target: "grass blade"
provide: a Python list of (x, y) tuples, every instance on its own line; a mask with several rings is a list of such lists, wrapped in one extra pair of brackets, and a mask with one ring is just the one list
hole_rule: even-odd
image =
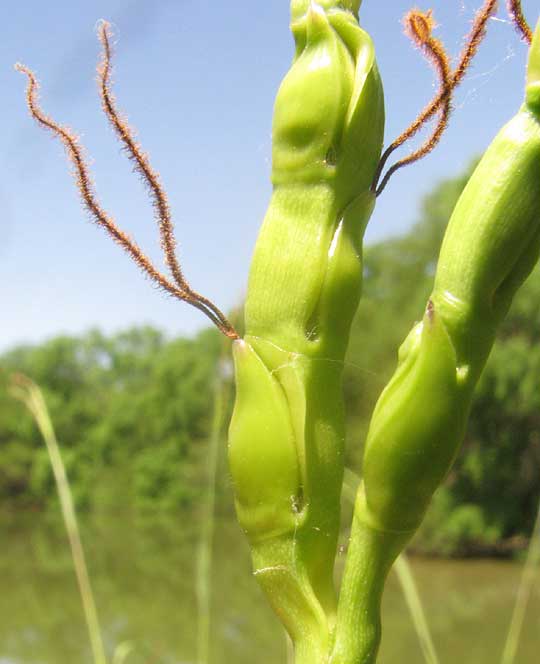
[(34, 418), (46, 445), (52, 468), (60, 502), (62, 515), (68, 537), (73, 562), (95, 664), (107, 664), (94, 596), (92, 590), (71, 492), (65, 469), (51, 419), (42, 393), (38, 386), (26, 377), (19, 374), (14, 377), (11, 391), (12, 395), (24, 404)]
[(539, 505), (535, 525), (532, 532), (526, 558), (523, 569), (508, 633), (501, 660), (501, 664), (513, 664), (515, 661), (527, 606), (532, 589), (534, 580), (537, 573), (537, 567), (540, 560), (540, 503)]
[(196, 571), (196, 591), (198, 612), (197, 629), (197, 664), (209, 664), (211, 609), (211, 581), (213, 550), (213, 543), (215, 519), (216, 480), (224, 410), (226, 385), (222, 375), (223, 353), (217, 367), (215, 383), (212, 421), (208, 447), (206, 487), (206, 492), (201, 519), (202, 523), (198, 547)]
[(439, 660), (434, 645), (412, 571), (407, 558), (404, 553), (397, 558), (393, 568), (396, 574), (402, 589), (420, 644), (425, 660), (427, 664), (439, 664)]
[(287, 664), (294, 664), (294, 649), (293, 644), (291, 639), (287, 633), (285, 633), (286, 658), (286, 660)]

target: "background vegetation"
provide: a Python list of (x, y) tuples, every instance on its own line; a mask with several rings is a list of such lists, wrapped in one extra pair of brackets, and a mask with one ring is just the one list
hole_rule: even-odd
[[(156, 329), (144, 326), (107, 337), (95, 330), (79, 337), (57, 337), (38, 346), (20, 346), (0, 356), (0, 504), (12, 508), (47, 508), (57, 501), (48, 458), (35, 427), (21, 405), (8, 397), (5, 383), (11, 371), (23, 371), (42, 387), (59, 437), (78, 508), (174, 509), (196, 504), (204, 489), (206, 454), (216, 380), (230, 381), (230, 365), (224, 361), (219, 333), (207, 329), (192, 339), (168, 339)], [(438, 493), (425, 524), (414, 543), (418, 550), (442, 554), (507, 553), (519, 548), (532, 528), (540, 494), (540, 273), (537, 268), (518, 295), (479, 386), (464, 447), (444, 487)], [(440, 241), (452, 209), (469, 175), (442, 181), (423, 202), (419, 219), (408, 234), (369, 247), (365, 253), (364, 297), (354, 325), (345, 377), (345, 389), (349, 418), (349, 465), (359, 468), (362, 442), (375, 400), (395, 366), (397, 347), (422, 311), (432, 283)], [(220, 474), (221, 510), (232, 509), (226, 472)]]

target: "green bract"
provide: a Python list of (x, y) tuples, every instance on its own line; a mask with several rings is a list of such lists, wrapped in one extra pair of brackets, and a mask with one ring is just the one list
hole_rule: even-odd
[[(296, 518), (293, 506), (300, 501), (300, 466), (295, 443), (295, 436), (288, 404), (278, 380), (271, 374), (250, 345), (243, 341), (236, 341), (233, 346), (236, 371), (237, 401), (243, 407), (236, 409), (230, 425), (230, 469), (233, 476), (243, 478), (236, 485), (237, 508), (240, 521), (247, 526), (248, 533), (252, 541), (281, 534), (295, 528)], [(235, 446), (242, 440), (243, 431), (257, 431), (258, 436), (257, 445), (243, 445), (237, 454)], [(262, 481), (261, 472), (272, 478), (272, 482)]]
[(340, 495), (343, 475), (344, 419), (341, 389), (341, 374), (350, 328), (360, 297), (362, 274), (362, 236), (375, 202), (370, 187), (381, 153), (384, 118), (383, 97), (371, 40), (355, 19), (360, 2), (292, 2), (291, 15), (296, 48), (294, 61), (277, 94), (273, 127), (273, 194), (253, 256), (245, 309), (246, 338), (235, 343), (237, 395), (231, 426), (229, 454), (239, 520), (251, 543), (254, 572), (295, 643), (297, 661), (309, 663), (326, 660), (336, 611), (333, 571), (340, 517)]
[(540, 84), (540, 25), (532, 43), (528, 68), (525, 103), (513, 119), (498, 134), (479, 163), (457, 203), (443, 240), (433, 290), (424, 318), (412, 331), (400, 349), (398, 368), (382, 394), (375, 409), (366, 442), (362, 484), (358, 495), (350, 548), (340, 601), (333, 663), (374, 661), (379, 638), (379, 609), (384, 580), (391, 564), (420, 524), (433, 493), (448, 472), (463, 437), (474, 388), (490, 352), (498, 326), (507, 312), (515, 293), (537, 262), (540, 251), (540, 116), (537, 96)]
[(463, 432), (463, 420), (458, 415), (463, 403), (462, 377), (457, 370), (456, 353), (443, 321), (430, 301), (422, 322), (414, 328), (400, 349), (398, 369), (378, 401), (371, 423), (364, 456), (363, 475), (367, 497), (365, 521), (376, 530), (411, 531), (418, 526), (433, 492), (446, 472), (455, 455), (455, 444), (445, 445), (443, 441), (459, 440)]

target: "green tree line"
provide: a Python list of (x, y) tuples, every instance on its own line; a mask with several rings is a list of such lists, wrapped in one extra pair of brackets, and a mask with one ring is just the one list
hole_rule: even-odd
[(219, 333), (209, 330), (192, 339), (166, 340), (162, 332), (143, 326), (108, 338), (95, 330), (80, 337), (60, 336), (38, 346), (17, 348), (1, 357), (4, 379), (0, 409), (0, 502), (18, 506), (43, 506), (56, 499), (53, 478), (46, 452), (33, 423), (22, 406), (8, 397), (7, 384), (9, 373), (16, 371), (31, 376), (43, 390), (59, 439), (73, 492), (79, 507), (91, 507), (100, 501), (103, 487), (112, 489), (106, 498), (120, 507), (135, 501), (144, 506), (171, 507), (189, 504), (197, 494), (201, 460), (204, 456), (213, 397), (212, 389), (220, 346)]
[[(203, 489), (207, 444), (217, 377), (230, 395), (228, 365), (223, 360), (223, 345), (218, 333), (208, 329), (191, 339), (168, 339), (158, 330), (145, 326), (107, 337), (96, 330), (78, 337), (62, 336), (38, 345), (18, 347), (0, 356), (0, 507), (46, 507), (56, 501), (53, 479), (46, 453), (35, 427), (21, 405), (8, 396), (7, 383), (11, 372), (27, 373), (44, 391), (62, 448), (72, 488), (80, 508), (133, 506), (146, 509), (171, 509), (195, 504)], [(479, 385), (463, 450), (443, 488), (439, 492), (414, 545), (420, 550), (441, 553), (507, 552), (526, 538), (532, 526), (540, 497), (540, 274), (537, 268), (516, 298)], [(422, 201), (419, 219), (407, 234), (367, 247), (365, 254), (364, 296), (353, 328), (345, 375), (345, 391), (349, 417), (348, 464), (357, 470), (372, 407), (395, 366), (398, 347), (414, 321), (420, 318), (431, 286), (442, 235), (454, 205), (468, 178), (468, 173), (442, 182)], [(228, 481), (222, 478), (222, 492), (230, 508)]]

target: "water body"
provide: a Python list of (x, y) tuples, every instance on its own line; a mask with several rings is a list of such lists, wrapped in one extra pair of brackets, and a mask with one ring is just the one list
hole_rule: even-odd
[[(197, 597), (196, 590), (197, 520), (184, 515), (138, 520), (126, 516), (86, 519), (80, 524), (106, 646), (111, 655), (117, 644), (128, 642), (134, 647), (125, 664), (197, 664)], [(92, 664), (92, 658), (70, 555), (62, 524), (58, 520), (42, 515), (0, 517), (0, 664)], [(411, 563), (442, 664), (492, 664), (499, 663), (519, 580), (520, 566), (516, 563), (499, 561), (453, 561), (414, 559)], [(286, 643), (284, 635), (251, 575), (247, 547), (235, 523), (220, 520), (216, 525), (212, 589), (210, 664), (286, 664)], [(384, 599), (384, 635), (378, 664), (420, 664), (424, 661), (397, 579), (391, 576)], [(537, 664), (540, 660), (540, 588), (535, 585), (527, 613), (516, 664)]]

